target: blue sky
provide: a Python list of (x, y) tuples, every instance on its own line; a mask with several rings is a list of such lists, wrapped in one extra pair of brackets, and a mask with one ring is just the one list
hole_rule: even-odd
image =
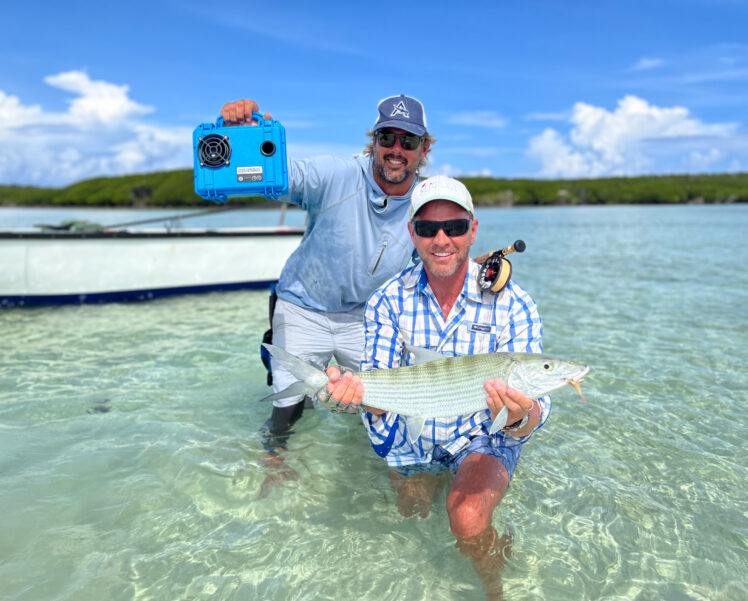
[(96, 2), (43, 0), (35, 2), (0, 2), (4, 25), (0, 43), (0, 184), (63, 185), (89, 177), (192, 167), (191, 132), (199, 123), (213, 121), (226, 101), (251, 97), (285, 125), (290, 152), (296, 157), (324, 153), (345, 156), (361, 151), (381, 98), (402, 92), (419, 98), (425, 104), (429, 129), (437, 139), (428, 173), (506, 177), (567, 178), (649, 174), (748, 171), (748, 0), (568, 1), (355, 3), (331, 2), (210, 3), (191, 0)]

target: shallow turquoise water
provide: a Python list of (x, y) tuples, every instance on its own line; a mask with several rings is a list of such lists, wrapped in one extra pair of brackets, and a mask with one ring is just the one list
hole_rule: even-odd
[[(454, 548), (441, 493), (428, 519), (400, 517), (383, 462), (372, 452), (357, 418), (309, 410), (297, 426), (286, 461), (298, 476), (263, 496), (264, 467), (257, 431), (270, 410), (256, 401), (267, 393), (257, 348), (266, 325), (267, 293), (252, 291), (178, 297), (136, 304), (0, 310), (0, 508), (0, 597), (17, 601), (165, 599), (360, 600), (483, 599), (482, 589), (468, 561)], [(551, 419), (526, 447), (509, 491), (493, 517), (498, 531), (514, 530), (513, 553), (503, 572), (506, 600), (558, 600), (596, 599), (737, 601), (748, 598), (748, 468), (746, 402), (748, 387), (748, 206), (682, 206), (678, 207), (601, 207), (479, 210), (480, 228), (474, 255), (524, 238), (528, 251), (512, 258), (515, 278), (536, 297), (545, 324), (545, 352), (587, 362), (593, 368), (584, 385), (587, 405), (570, 389), (555, 393)]]

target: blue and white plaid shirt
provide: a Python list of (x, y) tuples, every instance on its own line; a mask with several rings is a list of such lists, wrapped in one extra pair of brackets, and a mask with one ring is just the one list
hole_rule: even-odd
[[(471, 260), (463, 288), (446, 320), (430, 287), (422, 263), (409, 268), (387, 282), (370, 296), (365, 307), (366, 346), (361, 371), (401, 366), (403, 344), (431, 349), (448, 357), (502, 351), (542, 353), (542, 326), (535, 303), (528, 293), (512, 281), (498, 294), (482, 291), (476, 283), (480, 265)], [(474, 414), (426, 420), (422, 435), (413, 445), (407, 439), (404, 420), (392, 412), (377, 416), (363, 411), (363, 420), (374, 450), (392, 466), (431, 462), (433, 446), (438, 445), (451, 454), (456, 454), (476, 436), (487, 435), (491, 422), (490, 410), (487, 408)], [(494, 444), (508, 446), (522, 444), (531, 436), (515, 438), (500, 431), (493, 435)], [(539, 428), (547, 420), (551, 407), (550, 396), (539, 399), (541, 412)]]

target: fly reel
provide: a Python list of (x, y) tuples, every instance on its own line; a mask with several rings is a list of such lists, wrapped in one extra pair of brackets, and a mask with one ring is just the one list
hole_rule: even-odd
[(498, 293), (505, 288), (511, 278), (512, 270), (511, 263), (504, 257), (513, 252), (524, 252), (526, 246), (523, 240), (518, 240), (513, 244), (498, 251), (492, 251), (475, 259), (477, 263), (482, 264), (478, 277), (478, 284), (482, 290), (489, 290), (494, 293)]

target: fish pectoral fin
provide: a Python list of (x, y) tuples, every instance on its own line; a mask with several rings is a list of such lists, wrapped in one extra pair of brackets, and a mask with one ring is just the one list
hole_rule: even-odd
[(508, 410), (506, 406), (504, 406), (494, 420), (489, 429), (489, 434), (494, 434), (506, 426), (508, 415)]
[(439, 352), (421, 347), (412, 347), (408, 345), (404, 345), (404, 349), (406, 353), (412, 353), (414, 361), (411, 365), (418, 365), (420, 364), (438, 360), (443, 360), (447, 358)]
[(409, 441), (411, 444), (415, 443), (420, 436), (423, 430), (426, 418), (414, 416), (405, 416), (405, 422)]

